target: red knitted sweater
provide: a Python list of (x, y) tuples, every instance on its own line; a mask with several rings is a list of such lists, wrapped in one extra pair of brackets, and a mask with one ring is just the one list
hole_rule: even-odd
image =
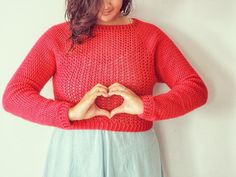
[[(70, 37), (69, 22), (62, 22), (49, 27), (40, 37), (32, 47), (8, 83), (3, 94), (2, 103), (5, 110), (26, 120), (43, 125), (51, 126), (64, 129), (98, 129), (118, 131), (129, 131), (131, 132), (149, 130), (152, 126), (154, 121), (175, 118), (185, 114), (197, 108), (206, 103), (208, 96), (207, 88), (203, 81), (173, 42), (160, 27), (136, 18), (132, 18), (133, 22), (129, 24), (115, 25), (107, 25), (97, 24), (93, 30), (95, 37), (89, 40), (82, 45), (78, 45), (72, 52), (66, 53), (71, 44), (71, 40), (66, 40)], [(110, 119), (105, 116), (96, 116), (90, 119), (70, 121), (68, 117), (68, 112), (69, 108), (77, 104), (85, 93), (98, 83), (109, 86), (115, 82), (118, 82), (124, 85), (136, 93), (142, 99), (144, 107), (144, 113), (137, 115), (124, 113), (116, 114)], [(95, 103), (101, 108), (106, 109), (110, 111), (121, 104), (124, 99), (118, 95), (113, 95), (109, 97), (98, 96)], [(39, 93), (52, 76), (54, 99), (45, 98)], [(158, 95), (152, 95), (153, 88), (155, 83), (166, 83), (170, 89), (169, 91)]]

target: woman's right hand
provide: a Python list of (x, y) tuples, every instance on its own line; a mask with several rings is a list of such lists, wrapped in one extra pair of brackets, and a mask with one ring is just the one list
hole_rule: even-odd
[(74, 106), (75, 107), (70, 108), (69, 113), (69, 119), (72, 121), (77, 120), (88, 119), (93, 117), (97, 115), (104, 115), (110, 118), (110, 112), (106, 110), (99, 108), (95, 103), (95, 101), (97, 97), (103, 95), (101, 96), (107, 97), (109, 96), (107, 92), (108, 92), (107, 87), (99, 83), (96, 85), (83, 96), (79, 103)]

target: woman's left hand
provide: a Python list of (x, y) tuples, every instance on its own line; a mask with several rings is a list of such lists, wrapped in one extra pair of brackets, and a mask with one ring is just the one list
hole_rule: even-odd
[(140, 97), (133, 92), (133, 91), (119, 83), (115, 83), (109, 86), (109, 93), (108, 91), (109, 96), (114, 95), (119, 95), (123, 97), (124, 99), (123, 103), (119, 106), (113, 109), (110, 113), (110, 118), (114, 116), (115, 114), (120, 113), (138, 114), (141, 114), (143, 111), (143, 103)]

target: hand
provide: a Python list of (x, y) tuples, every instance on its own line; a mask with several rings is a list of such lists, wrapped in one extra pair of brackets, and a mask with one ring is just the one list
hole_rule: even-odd
[(110, 118), (114, 116), (116, 114), (120, 113), (137, 114), (141, 114), (143, 111), (143, 103), (140, 97), (136, 95), (133, 91), (122, 85), (118, 83), (115, 83), (110, 86), (109, 85), (109, 90), (108, 95), (110, 96), (116, 94), (114, 95), (119, 95), (123, 97), (124, 99), (123, 103), (118, 107), (114, 108), (110, 113)]
[(88, 119), (93, 117), (97, 115), (104, 115), (108, 117), (110, 117), (110, 112), (106, 110), (99, 108), (95, 103), (95, 99), (99, 96), (104, 95), (102, 96), (107, 97), (108, 95), (107, 91), (108, 89), (107, 87), (101, 84), (97, 84), (89, 91), (85, 94), (79, 103), (69, 110), (69, 116), (70, 120), (77, 120)]
[[(78, 104), (69, 110), (69, 114), (70, 120), (77, 120), (88, 119), (93, 117), (97, 115), (104, 115), (110, 118), (119, 113), (138, 114), (142, 113), (143, 111), (143, 103), (140, 97), (135, 94), (134, 92), (129, 89), (118, 83), (114, 83), (108, 88), (102, 84), (98, 84), (93, 87), (89, 92), (87, 92)], [(103, 95), (101, 96), (107, 97), (115, 94), (115, 95), (121, 95), (124, 99), (123, 103), (118, 107), (115, 108), (110, 112), (106, 110), (99, 108), (95, 103), (95, 99), (99, 96)]]

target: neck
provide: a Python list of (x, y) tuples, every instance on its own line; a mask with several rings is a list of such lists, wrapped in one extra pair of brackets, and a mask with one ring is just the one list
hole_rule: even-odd
[(114, 25), (127, 24), (131, 23), (131, 21), (128, 17), (124, 16), (119, 16), (117, 17), (113, 20), (109, 22), (103, 22), (99, 20), (98, 19), (97, 24), (106, 25)]

